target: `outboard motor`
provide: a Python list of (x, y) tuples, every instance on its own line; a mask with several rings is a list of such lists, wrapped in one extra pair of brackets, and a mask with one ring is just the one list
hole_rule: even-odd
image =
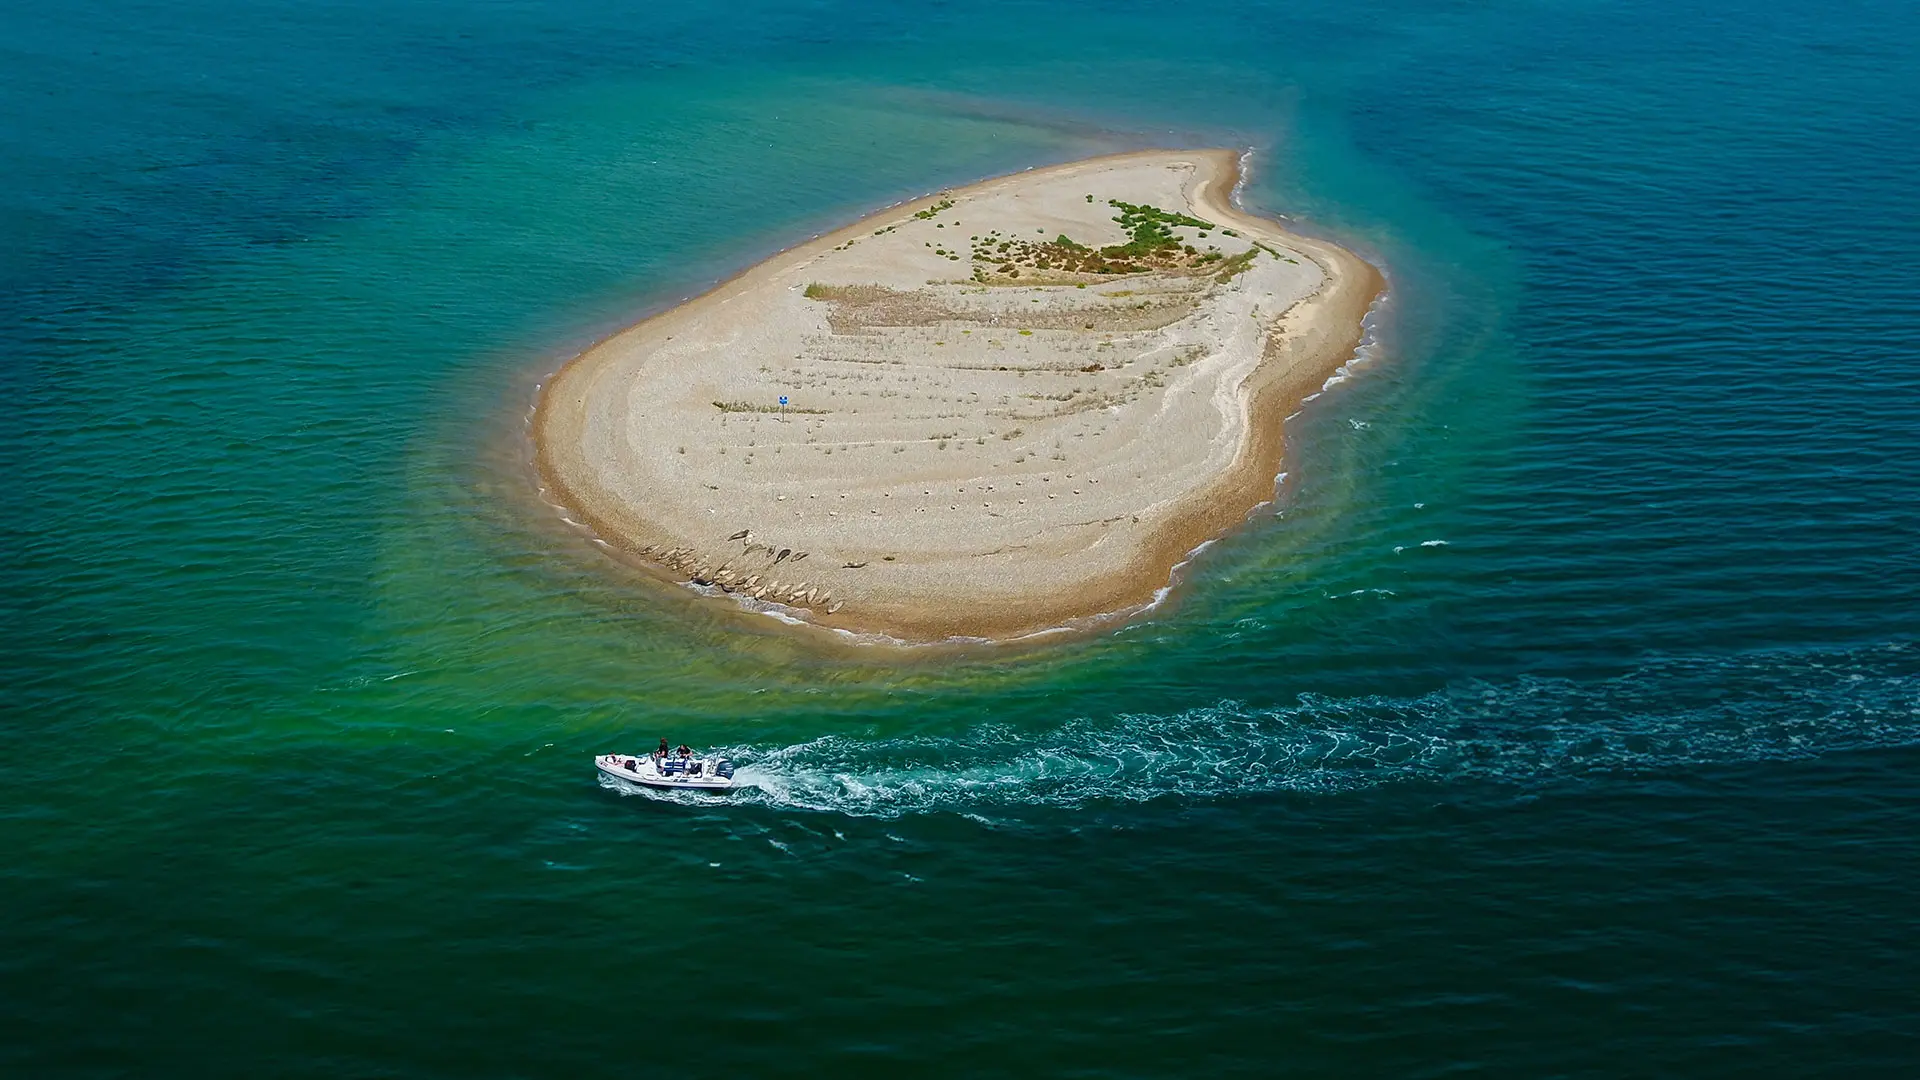
[(732, 779), (735, 769), (734, 765), (730, 760), (722, 759), (717, 761), (714, 767), (714, 773), (724, 779)]

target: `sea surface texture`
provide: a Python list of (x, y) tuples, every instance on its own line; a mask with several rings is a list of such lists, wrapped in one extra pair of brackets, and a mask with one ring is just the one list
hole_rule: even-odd
[[(1920, 1048), (1920, 8), (1896, 2), (1085, 3), (504, 3), (109, 0), (0, 10), (0, 530), (0, 1076), (551, 1077), (593, 1075), (1426, 1076), (1914, 1076)], [(827, 227), (944, 185), (1117, 149), (1204, 144), (1251, 148), (1245, 203), (1356, 247), (1387, 269), (1393, 290), (1363, 360), (1295, 419), (1278, 499), (1195, 560), (1165, 606), (1125, 628), (1025, 649), (831, 649), (610, 563), (538, 498), (525, 427), (538, 382), (589, 341)], [(730, 751), (758, 788), (726, 802), (655, 798), (602, 787), (589, 757), (668, 739)]]

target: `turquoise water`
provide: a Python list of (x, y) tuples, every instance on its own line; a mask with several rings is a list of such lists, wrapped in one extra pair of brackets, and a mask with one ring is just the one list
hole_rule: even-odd
[[(0, 843), (0, 1074), (19, 1075), (559, 1076), (621, 1066), (692, 1074), (1329, 1075), (1907, 1074), (1916, 1066), (1920, 768), (1920, 366), (1920, 20), (1907, 5), (1573, 3), (1167, 6), (1128, 4), (689, 5), (675, 14), (618, 5), (200, 3), (0, 13), (0, 389), (6, 391)], [(852, 215), (944, 185), (1115, 148), (1203, 144), (1254, 148), (1247, 200), (1366, 250), (1393, 278), (1378, 357), (1294, 422), (1280, 501), (1201, 557), (1167, 609), (1120, 631), (1038, 650), (830, 651), (628, 577), (583, 546), (534, 495), (524, 425), (537, 381), (587, 341)], [(761, 786), (729, 803), (660, 801), (599, 787), (587, 756), (663, 736), (731, 749)]]

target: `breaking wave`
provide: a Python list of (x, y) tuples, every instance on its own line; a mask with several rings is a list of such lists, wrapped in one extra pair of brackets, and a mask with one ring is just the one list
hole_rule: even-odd
[(754, 789), (733, 798), (777, 807), (885, 817), (933, 811), (1003, 811), (1026, 807), (1068, 808), (1159, 799), (1210, 799), (1281, 791), (1334, 792), (1398, 781), (1473, 778), (1524, 785), (1567, 782), (1586, 775), (1798, 757), (1920, 742), (1920, 649), (1894, 644), (1842, 654), (1661, 661), (1600, 682), (1541, 678), (1500, 685), (1476, 684), (1410, 698), (1305, 696), (1286, 706), (1257, 708), (1229, 701), (1168, 715), (1137, 714), (1075, 718), (1044, 732), (988, 723), (953, 737), (871, 739), (834, 735), (792, 746), (725, 748)]

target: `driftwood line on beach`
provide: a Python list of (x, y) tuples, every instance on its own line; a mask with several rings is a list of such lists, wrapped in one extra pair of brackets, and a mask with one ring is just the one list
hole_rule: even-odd
[(788, 606), (822, 610), (828, 614), (838, 613), (844, 604), (829, 591), (798, 577), (779, 578), (773, 571), (784, 564), (790, 576), (809, 553), (756, 540), (751, 530), (743, 530), (728, 539), (742, 545), (740, 554), (717, 561), (689, 546), (666, 548), (647, 544), (637, 553), (676, 573), (685, 575), (693, 583)]

